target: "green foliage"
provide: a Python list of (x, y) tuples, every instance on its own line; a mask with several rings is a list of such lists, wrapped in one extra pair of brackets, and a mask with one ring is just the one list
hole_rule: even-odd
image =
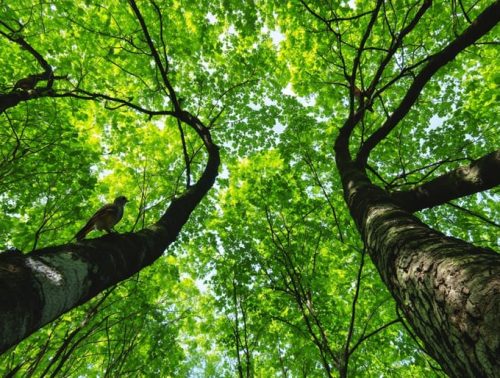
[[(168, 76), (183, 106), (208, 124), (213, 119), (212, 136), (221, 149), (222, 168), (215, 188), (198, 208), (172, 248), (153, 266), (48, 325), (0, 358), (1, 374), (16, 371), (15, 376), (181, 376), (228, 377), (237, 375), (325, 377), (324, 359), (336, 375), (335, 360), (342, 357), (348, 336), (363, 246), (344, 204), (340, 180), (336, 172), (332, 145), (349, 111), (349, 89), (334, 53), (339, 47), (331, 33), (297, 1), (173, 1), (137, 2), (164, 62), (168, 56)], [(177, 121), (163, 116), (151, 116), (109, 100), (93, 101), (71, 97), (49, 97), (23, 102), (0, 115), (0, 249), (16, 247), (24, 251), (68, 242), (97, 207), (121, 194), (131, 199), (117, 231), (138, 230), (153, 223), (164, 212), (171, 198), (185, 190), (186, 169)], [(172, 104), (136, 17), (125, 1), (68, 1), (38, 2), (18, 0), (0, 3), (0, 20), (16, 29), (53, 66), (56, 75), (69, 75), (67, 80), (55, 80), (54, 91), (61, 95), (79, 89), (127, 101), (148, 110), (172, 111)], [(432, 173), (440, 174), (493, 150), (500, 142), (497, 130), (498, 98), (498, 48), (490, 44), (473, 47), (440, 72), (422, 92), (415, 107), (394, 131), (373, 151), (369, 163), (374, 170), (373, 181), (391, 188), (410, 188)], [(383, 327), (398, 318), (397, 310), (367, 256), (362, 272), (350, 347), (360, 341), (349, 360), (349, 376), (425, 377), (442, 375), (401, 322)], [(454, 16), (448, 3), (436, 2), (423, 21), (406, 39), (400, 58), (410, 65), (439, 50), (467, 25), (463, 18)], [(419, 215), (430, 225), (461, 238), (490, 247), (498, 245), (495, 226), (456, 207), (444, 206)], [(412, 17), (418, 9), (408, 0), (386, 8), (387, 23), (377, 22), (367, 42), (372, 48), (361, 59), (365, 86), (374, 75), (387, 47), (389, 28), (402, 29), (406, 10)], [(43, 70), (31, 54), (0, 35), (0, 93), (8, 93), (18, 79)], [(411, 77), (399, 81), (374, 101), (375, 112), (366, 115), (364, 127), (354, 130), (354, 148), (382, 124), (384, 112), (394, 110), (409, 88)], [(352, 66), (369, 17), (340, 24), (347, 67)], [(455, 202), (489, 220), (498, 217), (498, 192), (492, 191)], [(199, 136), (184, 127), (192, 183), (200, 175), (206, 159)], [(349, 17), (373, 9), (373, 1), (333, 2), (338, 16)], [(333, 15), (324, 1), (311, 1), (310, 9), (328, 18)], [(387, 84), (401, 69), (395, 63), (383, 75), (380, 86)]]

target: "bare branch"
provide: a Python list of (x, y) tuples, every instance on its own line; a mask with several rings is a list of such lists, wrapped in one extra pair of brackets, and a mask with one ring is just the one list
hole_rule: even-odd
[(345, 342), (343, 350), (343, 368), (345, 372), (346, 376), (349, 359), (350, 354), (351, 356), (350, 344), (353, 334), (356, 318), (356, 307), (359, 296), (360, 289), (361, 285), (362, 273), (364, 265), (364, 260), (366, 252), (364, 248), (361, 253), (361, 258), (357, 275), (356, 282), (356, 287), (351, 307), (351, 315), (348, 332)]
[(497, 1), (484, 10), (468, 28), (459, 36), (438, 53), (433, 56), (426, 65), (415, 78), (412, 84), (398, 107), (380, 128), (371, 135), (360, 149), (356, 159), (358, 165), (365, 167), (370, 153), (397, 125), (409, 111), (419, 96), (424, 87), (438, 70), (454, 59), (459, 53), (474, 43), (480, 38), (486, 34), (497, 24), (500, 19), (500, 1)]
[(155, 62), (159, 70), (164, 84), (167, 89), (170, 98), (176, 111), (181, 111), (180, 105), (175, 92), (169, 80), (168, 75), (168, 64), (169, 63), (165, 62), (165, 67), (156, 48), (150, 35), (148, 28), (142, 15), (136, 4), (135, 0), (129, 0), (129, 3), (135, 14), (141, 26), (143, 33), (152, 55)]

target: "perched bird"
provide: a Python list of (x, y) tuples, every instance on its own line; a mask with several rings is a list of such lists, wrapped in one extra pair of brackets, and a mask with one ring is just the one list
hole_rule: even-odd
[(16, 82), (14, 86), (13, 90), (19, 89), (27, 91), (35, 88), (36, 85), (39, 80), (39, 75), (35, 74), (34, 74), (21, 79)]
[[(364, 102), (365, 98), (368, 99), (365, 92), (364, 92), (356, 86), (354, 86), (353, 90), (353, 94), (356, 99), (361, 103), (362, 102)], [(371, 103), (366, 105), (366, 109), (370, 111), (371, 112), (373, 112), (372, 104)]]
[(104, 230), (109, 233), (113, 232), (113, 227), (121, 220), (124, 210), (124, 205), (128, 202), (127, 198), (123, 196), (119, 196), (114, 201), (114, 203), (104, 205), (92, 216), (86, 224), (75, 236), (77, 241), (84, 239), (87, 234), (93, 230)]

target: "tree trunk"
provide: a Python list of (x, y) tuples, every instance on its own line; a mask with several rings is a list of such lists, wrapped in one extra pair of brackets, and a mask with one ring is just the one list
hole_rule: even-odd
[(352, 162), (340, 147), (337, 156), (337, 163), (342, 179), (346, 201), (369, 253), (383, 280), (415, 332), (423, 341), (427, 352), (434, 357), (448, 374), (455, 377), (497, 377), (500, 369), (500, 324), (498, 315), (500, 311), (500, 255), (491, 250), (474, 246), (461, 240), (449, 237), (428, 227), (412, 215), (396, 205), (388, 193), (371, 183), (365, 173)]

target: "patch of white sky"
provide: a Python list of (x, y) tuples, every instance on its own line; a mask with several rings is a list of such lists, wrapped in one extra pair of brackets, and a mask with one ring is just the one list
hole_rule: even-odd
[(279, 51), (280, 46), (281, 42), (285, 40), (286, 36), (282, 33), (280, 28), (279, 27), (279, 26), (274, 29), (273, 30), (269, 29), (267, 25), (264, 25), (261, 29), (261, 33), (268, 36), (272, 41), (274, 47)]
[(308, 96), (300, 96), (296, 94), (291, 83), (288, 83), (287, 87), (286, 87), (282, 90), (282, 94), (294, 97), (300, 103), (305, 107), (311, 107), (315, 105), (316, 104), (317, 94), (312, 94)]
[(225, 31), (220, 34), (218, 38), (219, 40), (222, 44), (222, 50), (225, 51), (229, 51), (233, 46), (233, 44), (230, 38), (230, 37), (239, 35), (234, 25), (231, 24)]
[[(451, 93), (455, 97), (460, 96), (463, 91), (463, 89), (459, 80), (450, 77), (446, 77), (445, 79), (440, 81), (439, 84), (441, 93)], [(429, 119), (429, 123), (425, 130), (428, 132), (439, 129), (444, 126), (447, 121), (451, 119), (452, 113), (457, 110), (457, 106), (455, 100), (451, 104), (451, 110), (446, 116), (442, 116), (435, 114)], [(443, 98), (439, 96), (433, 103), (438, 104), (442, 102)], [(467, 140), (473, 140), (472, 136), (466, 133), (465, 138)]]
[(193, 278), (190, 273), (185, 272), (181, 272), (180, 275), (180, 280), (192, 280), (197, 288), (199, 290), (200, 294), (205, 294), (209, 293), (213, 295), (213, 291), (211, 289), (209, 282), (216, 273), (216, 271), (215, 270), (211, 270), (203, 276), (197, 277), (193, 279)]
[(216, 71), (216, 69), (212, 67), (211, 67), (209, 62), (205, 60), (201, 60), (199, 63), (204, 70), (210, 75), (214, 74)]
[(218, 21), (217, 16), (210, 12), (208, 12), (205, 17), (208, 23), (212, 25), (216, 24)]

